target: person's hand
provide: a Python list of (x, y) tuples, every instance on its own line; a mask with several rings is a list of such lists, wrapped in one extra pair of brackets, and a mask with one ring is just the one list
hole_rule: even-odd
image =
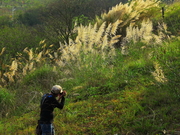
[(67, 94), (66, 90), (65, 92), (64, 90), (62, 96), (66, 96)]
[(58, 94), (58, 99), (56, 100), (60, 101), (61, 98), (67, 95), (67, 92), (65, 91), (64, 90), (62, 94)]

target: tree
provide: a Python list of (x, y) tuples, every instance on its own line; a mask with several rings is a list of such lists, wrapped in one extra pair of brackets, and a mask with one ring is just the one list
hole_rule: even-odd
[(72, 31), (74, 27), (74, 21), (77, 20), (84, 25), (86, 25), (95, 18), (96, 15), (99, 15), (107, 10), (109, 10), (109, 8), (117, 4), (121, 1), (117, 0), (60, 0), (50, 4), (47, 9), (44, 17), (45, 26), (44, 33), (46, 35), (46, 39), (53, 40), (55, 44), (59, 44), (59, 41), (68, 43), (70, 37), (74, 36), (72, 33)]
[[(83, 8), (80, 7), (83, 7), (83, 1), (81, 0), (77, 1), (77, 0), (63, 0), (50, 4), (46, 12), (47, 13), (44, 17), (45, 22), (44, 25), (44, 32), (46, 35), (46, 39), (48, 39), (53, 40), (57, 45), (59, 42), (59, 41), (68, 43), (69, 39), (72, 35), (72, 31), (74, 27), (74, 20), (80, 18), (83, 23), (85, 24), (86, 23), (89, 21), (88, 17), (85, 17), (83, 14)], [(82, 19), (83, 19), (84, 19), (83, 22)], [(86, 18), (87, 20), (85, 20)]]

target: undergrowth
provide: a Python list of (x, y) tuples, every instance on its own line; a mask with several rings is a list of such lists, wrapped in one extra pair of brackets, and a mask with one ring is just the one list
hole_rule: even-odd
[[(161, 135), (164, 131), (173, 133), (179, 125), (179, 112), (178, 108), (179, 96), (178, 88), (180, 83), (178, 79), (179, 77), (179, 65), (178, 60), (180, 56), (179, 49), (179, 40), (177, 40), (158, 47), (156, 49), (152, 48), (147, 51), (140, 51), (136, 49), (132, 49), (129, 53), (129, 55), (124, 56), (120, 54), (113, 61), (119, 60), (115, 64), (109, 63), (105, 66), (99, 63), (105, 61), (101, 59), (99, 62), (95, 62), (93, 66), (84, 68), (80, 70), (76, 67), (72, 68), (75, 70), (70, 74), (57, 72), (57, 75), (61, 73), (61, 79), (57, 79), (56, 83), (60, 83), (68, 92), (67, 99), (64, 109), (62, 110), (55, 109), (55, 118), (54, 123), (56, 131), (56, 134), (68, 135), (77, 134), (84, 134), (88, 135), (97, 134), (122, 134), (120, 135), (131, 134), (144, 135), (146, 134)], [(33, 134), (39, 115), (39, 101), (41, 96), (36, 98), (34, 108), (29, 109), (30, 111), (21, 116), (14, 116), (9, 119), (7, 118), (2, 120), (0, 124), (0, 129), (1, 133), (12, 134)], [(159, 81), (152, 72), (158, 67), (153, 66), (154, 61), (157, 61), (163, 70), (164, 75), (168, 81), (164, 82)], [(146, 55), (147, 57), (151, 51), (151, 58), (147, 60)], [(145, 57), (138, 57), (137, 53)], [(97, 70), (93, 70), (95, 66)], [(52, 75), (50, 71), (48, 75)]]
[[(27, 135), (31, 135), (35, 134), (35, 129), (40, 112), (39, 104), (41, 97), (44, 93), (48, 93), (53, 85), (59, 84), (68, 92), (64, 109), (62, 110), (55, 109), (55, 115), (54, 124), (57, 135), (77, 135), (75, 134), (91, 135), (113, 134), (120, 135), (151, 135), (178, 134), (180, 112), (178, 108), (180, 99), (179, 85), (180, 85), (179, 77), (180, 57), (180, 42), (179, 37), (173, 38), (170, 36), (160, 32), (160, 35), (155, 35), (152, 31), (152, 21), (143, 21), (141, 29), (132, 25), (126, 28), (130, 34), (124, 38), (127, 40), (122, 40), (126, 45), (126, 53), (122, 53), (121, 48), (114, 48), (113, 46), (118, 40), (120, 36), (115, 35), (118, 25), (122, 22), (118, 21), (106, 28), (104, 22), (98, 30), (96, 25), (82, 26), (78, 27), (79, 32), (76, 41), (71, 41), (71, 45), (62, 44), (59, 52), (48, 48), (46, 44), (42, 46), (40, 52), (33, 52), (33, 49), (24, 49), (30, 59), (19, 58), (14, 60), (11, 66), (5, 66), (1, 63), (5, 67), (9, 68), (8, 72), (3, 71), (0, 75), (4, 77), (1, 80), (7, 88), (1, 88), (0, 95), (1, 112), (0, 131), (1, 134), (8, 134), (17, 135), (22, 134)], [(148, 29), (148, 35), (142, 33)], [(138, 32), (142, 32), (141, 35), (137, 35)], [(148, 42), (142, 42), (147, 41), (143, 38), (149, 39)], [(8, 76), (12, 81), (8, 82)], [(104, 14), (104, 17), (108, 16), (108, 14)], [(19, 65), (24, 68), (18, 68)], [(91, 33), (95, 33), (93, 37)], [(132, 41), (133, 37), (136, 41)], [(23, 73), (19, 72), (23, 69)], [(103, 18), (98, 21), (103, 21)], [(58, 56), (61, 52), (61, 57)], [(24, 60), (28, 63), (23, 63)]]

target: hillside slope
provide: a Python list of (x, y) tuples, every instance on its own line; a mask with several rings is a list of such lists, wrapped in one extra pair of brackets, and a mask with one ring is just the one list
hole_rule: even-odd
[[(173, 35), (169, 33), (165, 23), (159, 17), (159, 4), (153, 1), (146, 0), (152, 4), (149, 5), (141, 0), (138, 0), (130, 4), (118, 5), (108, 12), (97, 18), (97, 23), (86, 26), (77, 26), (75, 30), (77, 36), (74, 40), (69, 38), (70, 44), (62, 44), (58, 50), (54, 50), (43, 41), (40, 43), (40, 47), (35, 50), (27, 48), (23, 51), (27, 53), (28, 58), (22, 56), (12, 61), (15, 68), (10, 67), (9, 72), (5, 72), (8, 78), (12, 72), (11, 80), (13, 81), (8, 83), (8, 87), (1, 88), (0, 98), (2, 110), (1, 112), (0, 133), (5, 134), (20, 135), (18, 134), (30, 135), (34, 134), (35, 129), (39, 115), (39, 102), (43, 93), (47, 93), (53, 84), (60, 84), (68, 93), (65, 106), (63, 110), (55, 109), (55, 117), (54, 124), (57, 135), (109, 135), (113, 134), (122, 135), (161, 135), (165, 134), (178, 135), (180, 125), (179, 121), (180, 117), (179, 103), (180, 99), (180, 82), (179, 78), (180, 56), (180, 40), (179, 35)], [(141, 4), (146, 8), (141, 10)], [(151, 12), (156, 18), (153, 18)], [(156, 25), (157, 29), (153, 29)]]

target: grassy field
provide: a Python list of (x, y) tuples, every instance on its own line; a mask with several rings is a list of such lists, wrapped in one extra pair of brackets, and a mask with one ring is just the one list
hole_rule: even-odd
[[(57, 109), (55, 111), (55, 119), (54, 123), (57, 135), (69, 135), (82, 134), (90, 135), (94, 134), (98, 135), (103, 134), (119, 134), (124, 135), (128, 134), (145, 135), (149, 134), (154, 135), (161, 135), (165, 132), (172, 134), (178, 134), (180, 124), (179, 123), (179, 109), (178, 109), (180, 97), (179, 86), (180, 84), (179, 79), (179, 68), (180, 64), (178, 60), (180, 57), (180, 41), (178, 40), (160, 46), (155, 49), (151, 48), (146, 51), (139, 51), (142, 49), (132, 49), (128, 56), (119, 55), (115, 60), (116, 60), (115, 64), (104, 66), (100, 66), (99, 63), (105, 61), (94, 61), (94, 70), (91, 66), (80, 70), (75, 67), (73, 68), (74, 72), (71, 72), (71, 75), (65, 75), (66, 73), (59, 71), (59, 75), (64, 77), (57, 78), (57, 83), (62, 85), (68, 93), (66, 100), (65, 108), (61, 111)], [(6, 134), (22, 134), (27, 135), (33, 134), (39, 115), (39, 101), (41, 96), (41, 92), (45, 93), (50, 91), (48, 89), (44, 90), (40, 90), (32, 85), (39, 86), (38, 81), (42, 84), (42, 81), (52, 81), (47, 78), (40, 81), (39, 78), (32, 82), (31, 86), (24, 86), (24, 89), (20, 90), (22, 93), (25, 89), (27, 92), (20, 97), (18, 97), (21, 105), (14, 113), (18, 116), (13, 116), (2, 119), (0, 126), (1, 133)], [(39, 69), (39, 74), (45, 74), (42, 72), (47, 72), (48, 77), (53, 76), (50, 73), (50, 67), (44, 67), (44, 69)], [(150, 54), (147, 52), (155, 52), (150, 59), (145, 58)], [(31, 100), (25, 101), (27, 95)], [(22, 101), (27, 103), (22, 105)], [(137, 57), (142, 55), (145, 57)]]
[[(175, 10), (179, 11), (179, 3), (173, 7), (167, 8), (166, 20), (162, 23), (161, 13), (156, 9), (161, 9), (158, 4), (148, 1), (144, 3), (140, 0), (128, 5), (124, 5), (117, 7), (97, 18), (97, 23), (86, 26), (79, 26), (75, 29), (77, 36), (74, 40), (70, 39), (69, 45), (61, 43), (60, 49), (54, 50), (52, 45), (48, 45), (45, 40), (41, 41), (36, 49), (24, 48), (24, 53), (20, 54), (14, 59), (11, 60), (12, 64), (6, 65), (2, 63), (3, 57), (3, 48), (0, 52), (0, 64), (3, 65), (1, 74), (0, 103), (1, 110), (0, 133), (10, 135), (33, 135), (39, 118), (39, 103), (41, 98), (44, 93), (48, 93), (53, 85), (59, 84), (68, 92), (64, 109), (62, 110), (55, 109), (55, 115), (54, 124), (57, 135), (165, 135), (180, 135), (180, 112), (179, 108), (180, 94), (179, 88), (180, 88), (179, 72), (180, 68), (180, 41), (178, 25), (174, 20), (177, 22), (180, 17), (177, 14), (174, 18)], [(174, 22), (172, 27), (164, 22)], [(126, 32), (125, 37), (121, 32), (125, 30)], [(117, 20), (119, 14), (123, 15)], [(142, 10), (142, 5), (147, 8)], [(117, 46), (120, 42), (122, 46)], [(147, 2), (150, 2), (150, 8)], [(151, 13), (154, 13), (154, 19)]]

